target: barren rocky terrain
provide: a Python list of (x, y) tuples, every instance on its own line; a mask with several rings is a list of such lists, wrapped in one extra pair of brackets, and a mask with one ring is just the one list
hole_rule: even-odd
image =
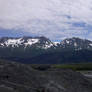
[(88, 78), (83, 76), (81, 73), (73, 71), (69, 69), (56, 69), (52, 68), (48, 65), (39, 65), (35, 67), (35, 65), (29, 65), (16, 63), (14, 62), (0, 61), (0, 92), (92, 92), (92, 84)]

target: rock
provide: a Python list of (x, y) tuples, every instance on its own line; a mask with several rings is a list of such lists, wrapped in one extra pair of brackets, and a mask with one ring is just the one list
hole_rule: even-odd
[[(35, 69), (30, 65), (16, 63), (10, 62), (0, 62), (0, 65), (3, 67), (0, 67), (0, 86), (4, 85), (6, 90), (8, 87), (9, 89), (7, 90), (13, 89), (10, 92), (40, 92), (92, 92), (92, 83), (89, 81), (88, 81), (86, 77), (85, 77), (81, 74), (77, 72), (67, 69), (66, 70), (64, 69), (54, 69), (50, 67), (45, 69), (44, 70), (41, 64), (42, 69), (37, 69), (37, 68)], [(8, 90), (4, 91), (4, 92), (8, 92), (6, 91)], [(0, 90), (2, 90), (1, 87)]]

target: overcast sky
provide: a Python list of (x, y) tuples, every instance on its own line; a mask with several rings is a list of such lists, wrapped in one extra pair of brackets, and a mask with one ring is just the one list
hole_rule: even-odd
[(52, 40), (61, 40), (68, 37), (78, 37), (82, 38), (91, 39), (92, 41), (92, 0), (0, 0), (0, 36), (38, 36), (45, 36), (51, 39)]

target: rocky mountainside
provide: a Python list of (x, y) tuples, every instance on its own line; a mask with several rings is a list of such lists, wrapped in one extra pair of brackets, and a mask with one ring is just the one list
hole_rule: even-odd
[(30, 47), (34, 46), (36, 48), (47, 49), (53, 46), (55, 46), (55, 44), (53, 43), (48, 39), (44, 37), (29, 37), (15, 38), (8, 37), (4, 37), (0, 39), (0, 47), (4, 48), (9, 47), (14, 48), (18, 47), (16, 48), (23, 46), (25, 48), (29, 47), (30, 45)]
[(34, 64), (32, 63), (39, 64), (49, 64), (66, 63), (76, 63), (87, 62), (91, 62), (92, 60), (92, 41), (84, 39), (77, 38), (73, 37), (74, 38), (68, 38), (60, 42), (53, 42), (48, 39), (49, 38), (43, 37), (26, 37), (18, 38), (6, 37), (2, 37), (4, 38), (0, 38), (0, 58), (3, 59), (12, 60), (25, 63), (30, 63)]
[(69, 48), (77, 50), (88, 49), (92, 49), (92, 41), (84, 39), (77, 38), (73, 37), (74, 38), (68, 38), (64, 40), (61, 42), (61, 46), (64, 48)]
[[(52, 67), (49, 65), (42, 65), (40, 66), (41, 65), (36, 66), (38, 65), (35, 66), (40, 68), (34, 68), (33, 65), (21, 64), (13, 62), (3, 61), (0, 60), (0, 92), (92, 92), (92, 83), (85, 77), (81, 74), (77, 72), (67, 69), (66, 70), (64, 69), (56, 69)], [(43, 70), (43, 67), (45, 67), (45, 70)]]
[(23, 46), (25, 48), (30, 47), (30, 48), (34, 46), (35, 48), (44, 49), (48, 49), (52, 47), (55, 48), (60, 48), (58, 47), (63, 48), (73, 48), (71, 49), (75, 48), (75, 50), (88, 49), (92, 49), (92, 41), (84, 39), (77, 38), (73, 37), (74, 38), (68, 38), (60, 42), (53, 42), (48, 39), (49, 38), (43, 37), (23, 37), (19, 38), (7, 37), (3, 37), (1, 38), (0, 39), (0, 49), (1, 47), (4, 48), (11, 47), (12, 48), (16, 48), (17, 47), (18, 48)]

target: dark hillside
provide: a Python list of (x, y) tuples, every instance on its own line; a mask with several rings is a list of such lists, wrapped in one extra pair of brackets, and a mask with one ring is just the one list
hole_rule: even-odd
[[(33, 68), (33, 65), (20, 64), (18, 63), (12, 62), (12, 63), (7, 61), (3, 62), (5, 61), (0, 61), (0, 92), (92, 92), (92, 84), (88, 81), (86, 77), (85, 77), (81, 74), (73, 71), (69, 69), (54, 69), (47, 65), (48, 66), (39, 66), (40, 68), (41, 69), (35, 68)], [(41, 70), (45, 67), (45, 68), (47, 67), (47, 69), (43, 70)]]

